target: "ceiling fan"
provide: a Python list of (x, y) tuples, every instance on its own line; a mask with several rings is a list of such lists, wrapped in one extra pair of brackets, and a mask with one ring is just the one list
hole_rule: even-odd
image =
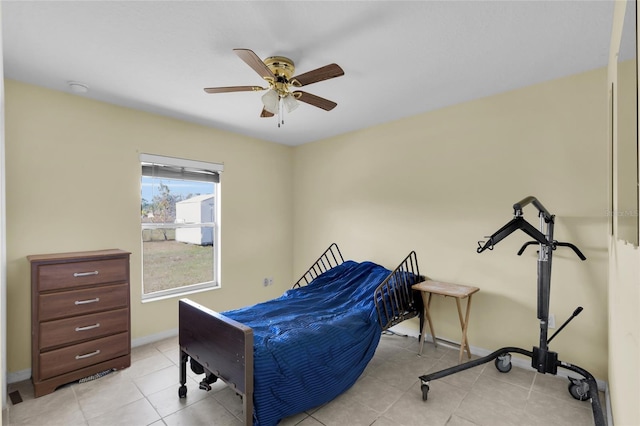
[(238, 86), (205, 88), (204, 91), (208, 93), (219, 93), (268, 90), (262, 97), (263, 107), (260, 117), (272, 117), (276, 114), (280, 115), (284, 107), (289, 113), (298, 107), (298, 101), (303, 102), (328, 111), (332, 110), (338, 104), (327, 99), (302, 91), (293, 89), (344, 75), (343, 69), (335, 63), (327, 65), (299, 75), (293, 76), (295, 69), (294, 62), (288, 58), (280, 56), (274, 56), (261, 60), (251, 49), (232, 49), (235, 53), (268, 83), (268, 87), (254, 86)]

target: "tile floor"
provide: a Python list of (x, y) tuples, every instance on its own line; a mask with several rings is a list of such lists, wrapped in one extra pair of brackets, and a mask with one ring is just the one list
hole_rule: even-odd
[[(433, 425), (463, 426), (482, 425), (593, 425), (590, 403), (574, 400), (567, 392), (567, 378), (538, 374), (533, 370), (514, 367), (508, 374), (500, 373), (489, 363), (432, 382), (427, 402), (423, 401), (418, 376), (457, 364), (457, 350), (425, 344), (423, 356), (417, 356), (418, 342), (416, 338), (384, 334), (374, 357), (357, 383), (348, 391), (328, 404), (283, 420), (280, 424), (285, 426), (358, 425), (392, 426)], [(155, 425), (242, 425), (241, 399), (221, 382), (215, 383), (211, 392), (199, 391), (195, 378), (189, 370), (188, 398), (178, 399), (178, 351), (177, 337), (132, 349), (132, 367), (86, 383), (74, 383), (60, 388), (53, 393), (36, 399), (29, 381), (9, 385), (9, 393), (18, 390), (24, 402), (9, 406), (4, 414), (3, 425)]]

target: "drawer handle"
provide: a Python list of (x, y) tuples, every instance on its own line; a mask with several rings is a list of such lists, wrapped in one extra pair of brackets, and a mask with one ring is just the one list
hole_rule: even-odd
[(75, 358), (76, 360), (88, 358), (99, 354), (100, 352), (100, 350), (96, 350), (96, 351), (82, 355), (76, 355)]
[(85, 331), (93, 329), (98, 328), (100, 327), (100, 323), (95, 323), (97, 324), (89, 325), (90, 326), (76, 327), (75, 330), (76, 332), (81, 331)]
[(75, 301), (75, 305), (81, 305), (93, 303), (99, 302), (100, 299), (97, 297), (93, 299), (83, 300), (79, 300)]
[(99, 271), (91, 271), (89, 272), (77, 272), (72, 275), (75, 277), (82, 277), (94, 275), (98, 275), (99, 273)]

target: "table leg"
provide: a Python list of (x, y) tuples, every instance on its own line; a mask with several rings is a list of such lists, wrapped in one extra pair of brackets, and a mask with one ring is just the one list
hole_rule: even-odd
[(468, 358), (471, 359), (471, 354), (467, 336), (467, 331), (469, 318), (470, 314), (471, 300), (472, 295), (468, 295), (465, 317), (463, 320), (460, 298), (456, 298), (456, 300), (459, 318), (462, 330), (462, 338), (460, 347), (459, 358), (459, 362), (462, 362), (463, 355), (465, 350), (467, 351)]
[(469, 344), (467, 334), (469, 319), (470, 315), (471, 303), (472, 299), (472, 295), (471, 293), (468, 297), (467, 302), (465, 318), (465, 323), (463, 331), (463, 336), (467, 350), (468, 356), (470, 360), (471, 357), (470, 347)]
[[(432, 294), (430, 292), (427, 298), (427, 292), (420, 292), (423, 300), (424, 310), (424, 317), (426, 321), (428, 321), (429, 326), (433, 340), (434, 345), (437, 349), (437, 346), (433, 324), (430, 315), (430, 311), (429, 307), (430, 307), (431, 298)], [(420, 344), (419, 355), (423, 354), (422, 353), (425, 339), (426, 332), (426, 328), (423, 323), (423, 327), (421, 335)]]
[[(431, 318), (429, 313), (429, 315), (428, 320), (431, 333), (435, 349), (437, 346), (436, 336), (433, 324)], [(428, 301), (427, 306), (430, 314), (430, 306), (433, 293), (429, 293)]]

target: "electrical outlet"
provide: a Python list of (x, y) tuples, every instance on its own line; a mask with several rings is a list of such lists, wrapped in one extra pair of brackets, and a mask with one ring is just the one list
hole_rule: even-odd
[(265, 277), (263, 280), (263, 286), (265, 286), (265, 287), (273, 284), (273, 277)]
[(555, 329), (556, 325), (555, 324), (555, 315), (553, 314), (549, 314), (548, 321), (548, 328)]

